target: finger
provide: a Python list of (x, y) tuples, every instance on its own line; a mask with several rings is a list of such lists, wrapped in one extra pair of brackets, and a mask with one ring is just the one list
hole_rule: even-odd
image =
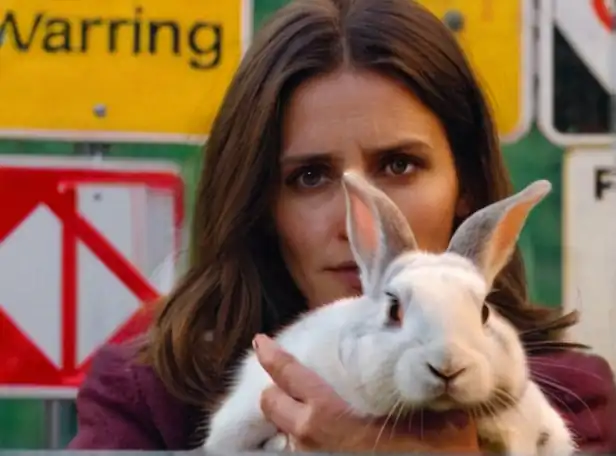
[(333, 390), (315, 373), (301, 364), (290, 354), (282, 349), (275, 341), (268, 337), (263, 335), (257, 335), (254, 340), (254, 346), (258, 359), (262, 366), (269, 374), (274, 382), (278, 386), (291, 397), (304, 402), (309, 399), (325, 395), (331, 396)]
[(295, 433), (297, 428), (298, 418), (304, 416), (306, 412), (306, 405), (293, 399), (289, 396), (281, 389), (274, 385), (265, 390), (261, 396), (261, 408), (265, 417), (269, 420), (283, 433), (289, 435)]

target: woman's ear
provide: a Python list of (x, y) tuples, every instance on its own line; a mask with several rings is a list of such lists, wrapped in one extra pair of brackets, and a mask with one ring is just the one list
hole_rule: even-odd
[(471, 204), (470, 200), (471, 200), (470, 196), (466, 193), (461, 193), (456, 204), (455, 210), (455, 214), (456, 218), (460, 219), (464, 219), (468, 217), (471, 213)]

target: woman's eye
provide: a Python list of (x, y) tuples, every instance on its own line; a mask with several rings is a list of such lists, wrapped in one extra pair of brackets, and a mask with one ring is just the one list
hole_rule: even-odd
[(320, 172), (315, 170), (307, 170), (298, 176), (297, 182), (303, 187), (308, 188), (312, 188), (317, 186), (322, 183), (324, 179), (324, 175)]
[(387, 162), (384, 167), (387, 174), (395, 176), (399, 176), (406, 175), (410, 173), (415, 169), (415, 165), (409, 157), (395, 157)]
[(330, 180), (329, 171), (327, 167), (310, 165), (301, 168), (292, 173), (287, 179), (287, 185), (294, 187), (300, 190), (307, 189), (314, 189), (319, 187), (326, 183)]

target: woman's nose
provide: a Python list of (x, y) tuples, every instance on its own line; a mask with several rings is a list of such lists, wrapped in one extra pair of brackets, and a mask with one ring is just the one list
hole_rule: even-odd
[(336, 194), (334, 198), (333, 210), (334, 224), (338, 239), (348, 243), (348, 235), (346, 225), (347, 209), (346, 204), (346, 200), (342, 184), (341, 182), (339, 186), (336, 190)]
[[(340, 179), (340, 184), (337, 189), (335, 199), (335, 220), (338, 238), (348, 243), (349, 239), (346, 225), (347, 219), (347, 205), (345, 194), (342, 183)], [(362, 175), (365, 179), (370, 179), (369, 177), (363, 168), (359, 166), (354, 166), (344, 170), (345, 171), (352, 171)]]

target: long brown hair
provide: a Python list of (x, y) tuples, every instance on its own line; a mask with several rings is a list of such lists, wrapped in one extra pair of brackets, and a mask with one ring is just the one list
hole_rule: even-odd
[[(284, 266), (269, 218), (273, 187), (277, 180), (282, 111), (293, 90), (307, 79), (344, 66), (375, 71), (400, 81), (442, 120), (454, 155), (462, 192), (469, 197), (473, 211), (509, 195), (512, 189), (500, 150), (491, 113), (477, 81), (454, 36), (434, 15), (410, 0), (298, 0), (279, 10), (256, 36), (229, 87), (204, 150), (205, 157), (195, 208), (192, 241), (193, 256), (187, 273), (163, 304), (149, 335), (145, 355), (171, 393), (185, 401), (203, 405), (224, 390), (224, 376), (257, 332), (271, 332), (288, 322), (306, 306)], [(561, 315), (560, 310), (529, 306), (521, 256), (518, 252), (498, 278), (490, 301), (519, 329), (525, 342), (558, 342), (560, 330), (575, 323), (577, 314)]]

